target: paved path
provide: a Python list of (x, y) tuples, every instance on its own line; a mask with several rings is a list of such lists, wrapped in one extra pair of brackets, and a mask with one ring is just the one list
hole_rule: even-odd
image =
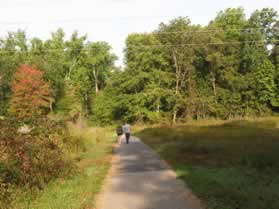
[(101, 204), (101, 209), (200, 209), (199, 202), (183, 184), (183, 183), (176, 179), (175, 173), (169, 169), (167, 165), (162, 161), (161, 161), (159, 156), (152, 151), (149, 147), (142, 143), (139, 139), (132, 137), (130, 145), (122, 143), (120, 147), (116, 148), (116, 152), (112, 164), (112, 168), (104, 188)]

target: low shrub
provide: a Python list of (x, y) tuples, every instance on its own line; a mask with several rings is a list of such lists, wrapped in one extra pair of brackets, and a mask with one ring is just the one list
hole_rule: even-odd
[(35, 188), (41, 189), (51, 180), (57, 177), (67, 170), (72, 170), (70, 169), (64, 169), (71, 167), (71, 162), (65, 158), (63, 150), (63, 137), (67, 137), (65, 134), (65, 125), (45, 119), (41, 119), (32, 123), (30, 133), (22, 133), (18, 131), (22, 124), (13, 120), (0, 120), (0, 198), (0, 202), (7, 201), (7, 197), (9, 197), (12, 186), (18, 187)]

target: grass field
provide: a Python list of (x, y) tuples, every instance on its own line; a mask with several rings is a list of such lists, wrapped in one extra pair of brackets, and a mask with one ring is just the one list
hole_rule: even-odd
[[(31, 193), (21, 193), (11, 207), (17, 209), (88, 209), (95, 208), (95, 196), (99, 193), (104, 179), (110, 166), (110, 157), (112, 152), (113, 136), (113, 132), (107, 129), (96, 129), (90, 128), (86, 130), (81, 129), (81, 137), (88, 137), (87, 151), (78, 153), (73, 156), (75, 159), (78, 172), (70, 177), (57, 179), (49, 184), (43, 191)], [(79, 134), (77, 130), (74, 134)]]
[(161, 127), (146, 129), (136, 133), (146, 143), (158, 152), (163, 158), (167, 160), (176, 171), (179, 177), (187, 183), (187, 184), (202, 201), (207, 208), (214, 209), (279, 209), (279, 119), (275, 118), (256, 121), (237, 121), (216, 125), (189, 125), (173, 127)]

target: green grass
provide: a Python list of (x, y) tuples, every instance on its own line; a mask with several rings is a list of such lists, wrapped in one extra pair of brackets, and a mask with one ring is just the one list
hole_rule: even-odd
[(136, 134), (141, 138), (161, 155), (176, 170), (178, 177), (185, 181), (187, 184), (202, 201), (207, 208), (214, 209), (279, 209), (279, 134), (278, 119), (274, 118), (272, 119), (257, 121), (237, 121), (210, 126), (189, 125), (174, 127), (161, 127), (146, 129)]
[(95, 197), (100, 191), (104, 179), (110, 166), (110, 154), (112, 153), (113, 135), (112, 131), (105, 129), (89, 129), (84, 131), (83, 135), (88, 138), (91, 134), (91, 143), (87, 144), (88, 148), (86, 152), (82, 152), (74, 155), (76, 159), (77, 171), (75, 174), (70, 177), (58, 179), (52, 182), (42, 191), (31, 194), (30, 191), (25, 193), (21, 193), (11, 207), (11, 208), (22, 209), (84, 209), (95, 208)]

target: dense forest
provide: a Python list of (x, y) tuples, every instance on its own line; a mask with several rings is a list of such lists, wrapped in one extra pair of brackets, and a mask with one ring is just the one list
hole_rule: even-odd
[[(279, 100), (278, 71), (278, 51), (279, 25), (277, 12), (271, 9), (264, 9), (260, 11), (256, 11), (247, 19), (242, 8), (228, 9), (219, 13), (206, 27), (191, 24), (189, 18), (177, 18), (166, 24), (162, 23), (153, 33), (145, 34), (132, 34), (127, 38), (125, 54), (126, 60), (126, 69), (112, 85), (116, 95), (125, 94), (119, 98), (122, 115), (132, 121), (142, 120), (147, 121), (167, 120), (172, 119), (174, 123), (178, 120), (197, 119), (212, 117), (226, 119), (237, 117), (268, 114), (278, 111)], [(107, 88), (106, 92), (110, 92)]]
[(111, 124), (116, 121), (143, 122), (185, 121), (189, 119), (219, 118), (226, 119), (235, 117), (256, 116), (275, 113), (279, 110), (279, 20), (277, 11), (270, 8), (255, 11), (247, 18), (242, 8), (231, 8), (220, 12), (207, 26), (193, 25), (188, 17), (181, 17), (174, 19), (167, 23), (162, 23), (153, 32), (141, 34), (131, 34), (126, 38), (125, 59), (125, 69), (119, 69), (115, 67), (114, 62), (117, 58), (112, 52), (108, 42), (89, 42), (85, 35), (80, 36), (75, 31), (69, 40), (65, 40), (65, 35), (62, 29), (55, 31), (49, 40), (43, 41), (37, 38), (27, 39), (24, 31), (10, 32), (6, 38), (1, 39), (0, 56), (0, 116), (9, 114), (12, 93), (11, 82), (18, 66), (22, 64), (28, 64), (37, 68), (43, 72), (43, 77), (50, 87), (48, 111), (53, 111), (68, 117), (77, 117), (82, 114), (97, 124)]

